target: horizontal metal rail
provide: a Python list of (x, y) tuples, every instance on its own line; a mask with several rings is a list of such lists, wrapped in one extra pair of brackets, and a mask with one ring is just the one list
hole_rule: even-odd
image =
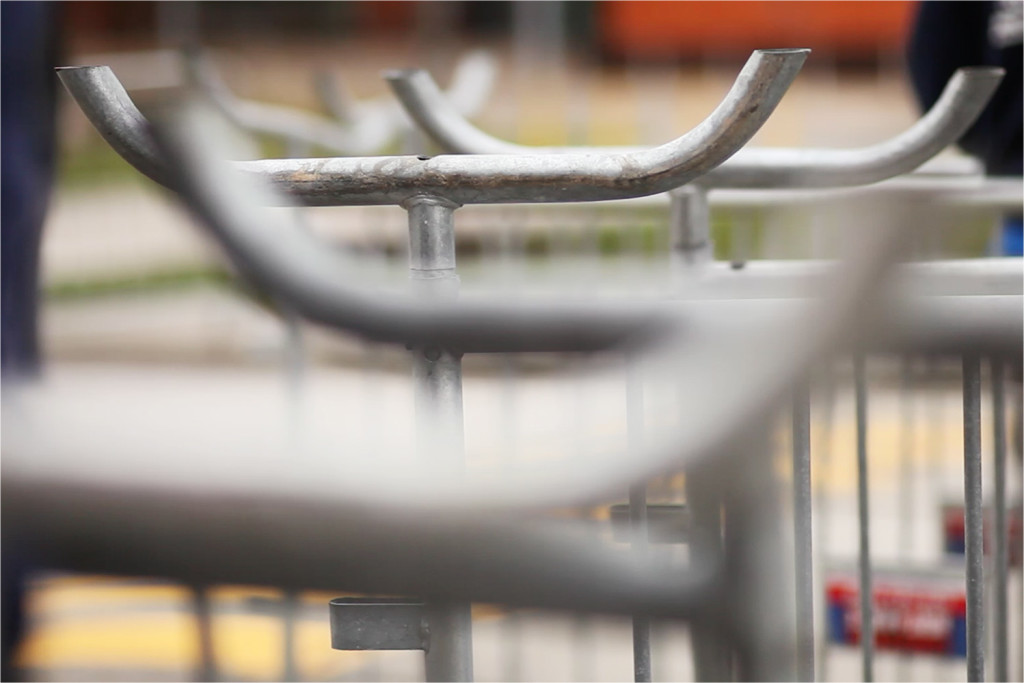
[[(410, 305), (380, 309), (375, 302), (353, 297), (329, 252), (303, 233), (274, 226), (252, 202), (254, 190), (243, 185), (254, 178), (219, 167), (211, 157), (219, 146), (207, 129), (185, 116), (170, 133), (171, 142), (162, 151), (182, 173), (173, 182), (242, 271), (302, 315), (313, 317), (328, 310), (355, 332), (375, 324), (371, 334), (393, 334), (392, 324), (406, 325), (395, 338), (435, 343), (441, 348), (465, 348), (485, 339), (492, 350), (521, 346), (523, 337), (543, 338), (550, 328), (577, 336), (562, 346), (592, 349), (637, 337), (638, 331), (650, 332), (652, 321), (661, 326), (662, 343), (646, 352), (669, 371), (687, 377), (688, 394), (680, 396), (680, 411), (690, 417), (665, 434), (645, 441), (643, 451), (628, 458), (570, 457), (555, 466), (513, 468), (499, 477), (455, 479), (426, 470), (404, 481), (387, 481), (392, 473), (378, 463), (361, 461), (336, 464), (353, 470), (322, 478), (325, 491), (336, 500), (352, 500), (385, 514), (390, 507), (533, 509), (603, 498), (627, 485), (729, 452), (769, 410), (775, 399), (784, 397), (817, 356), (841, 348), (851, 329), (860, 328), (877, 313), (873, 304), (898, 253), (906, 212), (883, 201), (871, 202), (857, 215), (858, 223), (872, 210), (882, 212), (862, 225), (835, 282), (821, 289), (829, 292), (828, 300), (796, 306), (789, 315), (729, 316), (727, 325), (708, 325), (695, 310), (681, 319), (660, 309), (651, 318), (637, 313), (638, 305), (622, 305), (633, 318), (596, 312), (583, 330), (566, 330), (558, 316), (523, 306), (512, 325), (498, 302), (419, 305), (419, 318)], [(114, 454), (131, 445), (122, 438), (115, 444), (104, 442), (89, 467), (101, 474), (102, 452)], [(368, 491), (360, 483), (379, 479), (388, 483)], [(705, 386), (714, 386), (718, 401), (709, 401)], [(704, 302), (704, 310), (722, 308), (722, 302)], [(714, 369), (729, 364), (733, 371), (722, 376)], [(76, 437), (75, 445), (97, 441)], [(272, 212), (279, 220), (290, 212)]]
[[(819, 188), (865, 185), (912, 171), (958, 139), (978, 117), (1002, 80), (1004, 70), (992, 67), (960, 68), (952, 77), (931, 110), (909, 129), (887, 141), (863, 148), (850, 150), (766, 148), (743, 149), (699, 182), (709, 188)], [(633, 153), (642, 148), (533, 147), (518, 145), (495, 138), (473, 126), (453, 108), (427, 72), (420, 70), (389, 71), (386, 77), (396, 95), (423, 130), (445, 151), (464, 154)]]
[[(931, 192), (935, 202), (951, 208), (1000, 211), (1020, 211), (1024, 203), (1024, 180), (1020, 177), (948, 176), (911, 174), (884, 180), (872, 185), (872, 190), (881, 193), (890, 192), (896, 194), (910, 190)], [(858, 188), (806, 189), (727, 189), (712, 190), (708, 200), (712, 208), (741, 210), (765, 207), (818, 207), (851, 196)], [(637, 209), (669, 206), (669, 194), (663, 193), (628, 199), (609, 201), (601, 204), (601, 209)], [(577, 206), (550, 203), (541, 205), (547, 209), (579, 210)]]
[[(207, 486), (201, 492), (182, 484), (153, 487), (128, 475), (100, 485), (74, 481), (75, 472), (50, 478), (25, 478), (15, 469), (1, 482), (4, 542), (24, 542), (40, 566), (88, 572), (170, 577), (198, 585), (239, 583), (300, 589), (353, 590), (384, 594), (415, 595), (438, 600), (452, 599), (616, 613), (640, 612), (663, 617), (692, 617), (713, 606), (712, 568), (700, 568), (685, 575), (639, 564), (594, 537), (591, 524), (538, 524), (483, 515), (461, 516), (406, 514), (377, 515), (298, 490)], [(182, 477), (202, 477), (194, 462), (182, 463)]]
[[(641, 196), (679, 187), (707, 173), (739, 150), (768, 119), (805, 60), (808, 50), (755, 51), (720, 105), (691, 132), (661, 146), (630, 154), (585, 155), (443, 156), (427, 159), (416, 157), (375, 157), (237, 162), (239, 168), (271, 180), (286, 194), (303, 204), (321, 206), (346, 205), (401, 204), (420, 194), (441, 197), (456, 204), (595, 201)], [(104, 138), (123, 157), (157, 182), (164, 182), (167, 174), (146, 122), (108, 68), (101, 67), (73, 67), (58, 69), (59, 77)]]
[[(178, 182), (188, 185), (188, 201), (243, 272), (311, 320), (351, 331), (374, 341), (458, 349), (464, 352), (586, 351), (656, 342), (658, 338), (695, 323), (657, 303), (599, 304), (574, 302), (538, 304), (486, 301), (430, 302), (368, 292), (352, 283), (350, 262), (293, 223), (295, 217), (286, 212), (267, 212), (251, 203), (272, 190), (252, 187), (253, 178), (221, 167), (198, 150), (198, 145), (183, 138), (164, 148), (164, 153), (192, 171)], [(943, 324), (927, 323), (939, 318), (957, 330), (956, 315), (942, 317), (941, 308), (914, 316), (903, 311), (894, 317), (889, 334), (914, 336), (905, 321), (921, 322), (936, 344), (948, 338), (939, 333)], [(977, 279), (992, 278), (997, 292), (1020, 293), (1017, 269), (1009, 262), (998, 275), (973, 273)], [(698, 291), (707, 280), (723, 295), (746, 277), (743, 271), (695, 278), (693, 289)], [(918, 273), (934, 272), (933, 281), (947, 280), (939, 266), (915, 266)], [(995, 344), (1007, 339), (1008, 324), (999, 319)], [(193, 137), (203, 135), (200, 120), (187, 125)], [(755, 274), (745, 292), (764, 288)], [(218, 148), (216, 139), (203, 140), (204, 150)], [(967, 265), (946, 267), (969, 273), (979, 270)], [(932, 286), (925, 277), (919, 287), (925, 291)], [(768, 274), (769, 268), (755, 268), (750, 272)], [(1009, 345), (1016, 343), (1016, 335), (1009, 336)], [(804, 272), (814, 273), (813, 265)]]
[[(622, 306), (627, 314), (614, 317), (615, 309), (590, 310), (592, 318), (581, 328), (564, 323), (574, 312), (556, 308), (545, 311), (523, 305), (515, 318), (498, 302), (412, 305), (354, 297), (334, 254), (303, 233), (273, 221), (251, 203), (263, 193), (243, 185), (256, 179), (218, 167), (210, 156), (219, 146), (207, 129), (186, 117), (163, 152), (182, 170), (174, 181), (241, 270), (305, 316), (378, 338), (392, 334), (394, 340), (434, 343), (443, 348), (506, 350), (518, 348), (542, 348), (554, 338), (561, 350), (609, 348), (655, 331), (666, 336), (664, 346), (654, 348), (667, 367), (689, 378), (687, 386), (714, 385), (723, 402), (709, 402), (703, 392), (684, 401), (683, 412), (693, 417), (670, 434), (645, 444), (645, 452), (630, 459), (575, 458), (556, 471), (522, 471), (468, 485), (431, 477), (394, 485), (389, 492), (340, 491), (340, 480), (357, 482), (388, 474), (362, 462), (350, 476), (329, 477), (332, 495), (354, 495), (365, 503), (380, 499), (392, 505), (465, 505), (527, 507), (567, 504), (566, 495), (592, 499), (620, 489), (624, 481), (638, 481), (711, 457), (733, 438), (767, 409), (769, 398), (783, 396), (815, 355), (843, 347), (851, 336), (839, 328), (855, 318), (861, 326), (872, 308), (869, 294), (881, 291), (886, 266), (899, 255), (896, 242), (905, 228), (905, 203), (867, 202), (857, 216), (859, 248), (836, 284), (820, 288), (830, 292), (830, 300), (808, 308), (795, 308), (792, 315), (730, 316), (727, 326), (706, 325), (692, 311), (683, 320), (666, 314), (661, 306), (640, 313), (636, 304)], [(996, 343), (1019, 344), (1020, 325), (1009, 325), (995, 336)], [(951, 316), (954, 335), (973, 345), (982, 341), (969, 326), (956, 333), (961, 315)], [(945, 324), (941, 316), (926, 338), (941, 339)], [(712, 370), (728, 362), (734, 371), (722, 377)], [(868, 211), (886, 209), (875, 221), (862, 220)], [(998, 310), (995, 325), (1006, 325), (1008, 311)], [(892, 322), (911, 321), (913, 316), (901, 314)], [(273, 212), (278, 221), (288, 212)], [(721, 308), (720, 301), (703, 306)], [(983, 310), (970, 301), (970, 310)]]
[[(836, 262), (817, 260), (759, 260), (746, 262), (741, 269), (724, 262), (711, 263), (704, 268), (681, 273), (671, 296), (679, 298), (706, 298), (741, 299), (805, 297), (822, 286)], [(1024, 259), (1017, 257), (980, 259), (961, 259), (899, 264), (894, 270), (893, 287), (904, 296), (1024, 295)]]

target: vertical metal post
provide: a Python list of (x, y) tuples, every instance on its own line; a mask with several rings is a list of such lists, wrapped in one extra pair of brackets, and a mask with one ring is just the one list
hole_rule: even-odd
[[(821, 426), (816, 448), (818, 468), (821, 473), (816, 484), (817, 514), (813, 517), (818, 521), (814, 526), (816, 535), (814, 546), (817, 550), (819, 571), (822, 570), (828, 550), (826, 542), (832, 512), (831, 497), (826, 482), (832, 475), (834, 420), (837, 388), (832, 364), (827, 364), (824, 369), (819, 413)], [(816, 658), (817, 669), (816, 680), (827, 680), (829, 672), (828, 639), (827, 631), (823, 628), (817, 642), (821, 656)], [(822, 623), (827, 623), (827, 601), (821, 600), (819, 604), (818, 616)]]
[[(638, 683), (650, 682), (652, 678), (651, 659), (651, 628), (650, 619), (646, 617), (633, 617), (632, 624), (634, 675), (634, 680)], [(630, 520), (633, 533), (633, 546), (638, 554), (646, 554), (648, 542), (646, 485), (641, 484), (631, 487), (629, 494), (630, 508)]]
[[(304, 430), (302, 422), (303, 408), (303, 393), (306, 375), (306, 364), (305, 347), (300, 316), (286, 306), (279, 306), (285, 322), (284, 360), (289, 445), (294, 462), (302, 459)], [(295, 651), (295, 627), (301, 605), (298, 592), (287, 589), (282, 597), (282, 623), (283, 653), (282, 680), (295, 681), (299, 680)], [(308, 156), (311, 150), (306, 142), (289, 137), (285, 140), (287, 156), (297, 158)], [(297, 220), (304, 223), (304, 214), (297, 208), (295, 212)]]
[(217, 673), (213, 642), (212, 627), (212, 608), (208, 588), (204, 586), (193, 586), (193, 607), (196, 621), (198, 648), (197, 666), (195, 674), (197, 682), (208, 682), (217, 680)]
[(984, 681), (984, 610), (983, 579), (983, 519), (981, 465), (981, 419), (980, 360), (975, 356), (965, 356), (963, 360), (963, 407), (964, 455), (966, 588), (967, 666), (968, 681)]
[[(715, 563), (723, 552), (721, 528), (722, 500), (716, 492), (717, 482), (712, 474), (695, 469), (685, 472), (685, 498), (691, 521), (690, 546), (690, 558), (698, 557), (704, 562)], [(722, 642), (720, 634), (695, 623), (690, 628), (695, 677), (696, 681), (725, 681), (732, 679), (731, 650)]]
[(512, 45), (514, 72), (514, 96), (509, 99), (518, 102), (515, 111), (514, 128), (517, 138), (522, 138), (524, 131), (524, 114), (528, 111), (523, 105), (523, 95), (528, 89), (537, 87), (538, 82), (550, 84), (554, 81), (560, 89), (567, 85), (567, 43), (565, 2), (557, 1), (538, 2), (519, 0), (511, 3)]
[(298, 670), (295, 655), (295, 627), (301, 605), (298, 592), (289, 590), (284, 592), (283, 599), (283, 654), (282, 681), (290, 682), (299, 680)]
[[(627, 417), (627, 432), (630, 452), (638, 452), (642, 445), (644, 425), (644, 408), (642, 379), (638, 369), (632, 359), (627, 358), (627, 385), (626, 389)], [(647, 556), (649, 548), (646, 484), (641, 483), (631, 487), (629, 493), (630, 522), (632, 534), (632, 545), (635, 553), (640, 557)], [(637, 683), (652, 681), (651, 658), (651, 625), (648, 617), (634, 617), (632, 621), (633, 641), (634, 676)]]
[[(517, 447), (516, 439), (517, 431), (518, 404), (516, 400), (515, 379), (519, 370), (518, 357), (510, 356), (503, 361), (501, 384), (502, 454), (505, 461), (511, 463), (515, 458)], [(501, 679), (510, 682), (522, 680), (523, 638), (523, 621), (520, 612), (513, 608), (507, 608), (501, 627), (502, 654)]]
[[(459, 473), (464, 469), (462, 383), (461, 356), (447, 349), (422, 348), (412, 350), (418, 440), (430, 457), (432, 466)], [(438, 197), (417, 196), (402, 204), (408, 214), (410, 254), (410, 275), (419, 293), (432, 297), (455, 297), (459, 288), (455, 267), (454, 203)], [(430, 632), (429, 647), (425, 654), (426, 681), (472, 681), (473, 675), (471, 612), (469, 604), (434, 604), (426, 606)]]
[(670, 191), (670, 222), (671, 256), (681, 269), (710, 262), (713, 258), (713, 245), (710, 229), (710, 211), (708, 203), (708, 189), (692, 183)]
[[(915, 454), (913, 358), (905, 355), (901, 360), (901, 380), (899, 397), (901, 412), (901, 427), (899, 449), (899, 497), (898, 546), (901, 559), (908, 563), (913, 557), (914, 536), (914, 484), (915, 480), (914, 463)], [(905, 652), (900, 654), (896, 678), (900, 680), (909, 680), (911, 656)]]
[(583, 682), (596, 680), (594, 655), (596, 651), (596, 638), (594, 616), (582, 613), (573, 615), (572, 622), (572, 631), (573, 649), (577, 655), (573, 658), (573, 669), (572, 680)]
[(873, 593), (870, 546), (867, 452), (867, 393), (864, 357), (859, 355), (854, 358), (855, 407), (856, 417), (858, 517), (859, 533), (859, 580), (861, 627), (862, 673), (863, 680), (867, 683), (873, 681), (874, 636), (873, 617)]
[(501, 640), (503, 644), (502, 651), (501, 680), (511, 682), (522, 680), (522, 648), (521, 644), (523, 627), (521, 614), (517, 610), (509, 608), (506, 612), (502, 622), (501, 635)]
[[(679, 274), (712, 261), (713, 251), (710, 235), (710, 215), (706, 188), (692, 184), (670, 191), (670, 253), (672, 271)], [(700, 557), (712, 561), (722, 555), (721, 521), (722, 499), (714, 493), (715, 483), (707, 480), (705, 475), (696, 470), (685, 473), (685, 497), (691, 520), (690, 557)], [(695, 676), (698, 681), (728, 681), (732, 675), (731, 651), (721, 643), (719, 635), (695, 623), (690, 630)]]
[[(781, 499), (772, 456), (771, 426), (764, 422), (755, 429), (757, 433), (728, 465), (719, 464), (727, 469), (719, 470), (719, 483), (725, 482), (724, 496), (726, 520), (724, 571), (730, 586), (728, 599), (732, 637), (736, 645), (739, 680), (760, 681), (794, 679), (794, 654), (792, 633), (794, 628), (792, 603), (783, 585), (788, 579), (783, 552)], [(721, 680), (730, 670), (726, 668), (710, 680)]]
[(1008, 658), (1008, 575), (1006, 496), (1006, 433), (1005, 374), (1003, 361), (993, 357), (991, 364), (993, 418), (994, 478), (994, 610), (994, 681), (1009, 681)]
[[(289, 440), (293, 456), (296, 460), (301, 459), (303, 434), (302, 419), (302, 400), (306, 366), (303, 335), (300, 319), (294, 312), (284, 309), (285, 327), (286, 336), (285, 341), (284, 358), (288, 411)], [(283, 596), (283, 660), (282, 681), (297, 681), (299, 677), (295, 655), (295, 626), (301, 606), (298, 591), (286, 590)]]
[(901, 411), (900, 474), (899, 478), (900, 502), (899, 529), (898, 541), (900, 550), (904, 560), (910, 560), (913, 541), (913, 504), (914, 470), (913, 457), (914, 453), (913, 404), (913, 362), (911, 357), (903, 357), (902, 362), (902, 369), (900, 399)]
[(164, 47), (176, 48), (198, 46), (201, 39), (200, 1), (159, 3), (155, 6), (156, 14), (156, 31), (158, 44)]
[(806, 381), (797, 387), (793, 405), (792, 427), (793, 471), (794, 560), (796, 632), (797, 679), (803, 681), (814, 680), (815, 672), (813, 597), (812, 510), (810, 445), (810, 389)]
[[(594, 681), (597, 677), (597, 626), (595, 616), (584, 612), (578, 612), (572, 615), (571, 631), (572, 667), (572, 681)], [(587, 388), (582, 377), (577, 376), (572, 383), (573, 395), (571, 401), (571, 432), (574, 436), (573, 452), (578, 456), (582, 456), (590, 451), (591, 444), (585, 429), (591, 417), (586, 409)], [(570, 356), (565, 362), (574, 363)]]

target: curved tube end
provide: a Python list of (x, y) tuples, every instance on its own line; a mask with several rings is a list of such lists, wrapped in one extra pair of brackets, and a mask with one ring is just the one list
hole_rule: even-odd
[(1005, 76), (1005, 69), (999, 67), (981, 66), (959, 67), (950, 78), (932, 109), (941, 111), (947, 108), (953, 112), (960, 110), (962, 119), (970, 118), (969, 125), (985, 107)]
[(334, 74), (324, 70), (318, 70), (314, 75), (313, 81), (314, 89), (319, 100), (328, 114), (341, 124), (347, 126), (354, 125), (358, 117), (352, 96)]
[(940, 111), (947, 107), (954, 113), (959, 109), (961, 114), (960, 119), (966, 121), (965, 127), (971, 125), (988, 103), (1005, 76), (1005, 69), (999, 67), (975, 66), (958, 68), (950, 78), (936, 103), (931, 109)]
[(417, 68), (387, 70), (382, 74), (402, 107), (419, 128), (446, 152), (464, 154), (515, 154), (533, 151), (495, 138), (485, 133), (466, 120), (457, 108), (441, 90), (428, 71)]
[(774, 93), (773, 107), (788, 89), (796, 75), (802, 67), (811, 51), (809, 48), (780, 48), (778, 49), (763, 49), (755, 50), (748, 59), (741, 73), (741, 77), (749, 68), (751, 71), (760, 70), (765, 80), (765, 95), (771, 98)]
[(958, 85), (963, 81), (969, 81), (977, 83), (994, 83), (998, 84), (1005, 76), (1005, 69), (1001, 67), (987, 66), (970, 66), (968, 67), (961, 67), (956, 70), (947, 85), (947, 87)]
[(658, 182), (647, 193), (671, 190), (707, 173), (720, 165), (742, 148), (758, 131), (772, 114), (805, 62), (810, 50), (806, 48), (755, 50), (748, 59), (728, 92), (714, 111), (690, 132), (664, 145), (636, 154), (645, 175), (658, 175)]
[(798, 187), (809, 188), (846, 187), (870, 184), (913, 171), (960, 138), (977, 119), (988, 103), (1006, 73), (999, 67), (963, 67), (955, 72), (932, 107), (912, 126), (889, 140), (864, 148), (845, 150), (805, 150), (801, 153), (787, 153), (786, 149), (774, 154), (753, 156), (716, 172), (709, 184), (720, 187)]
[(168, 185), (162, 159), (152, 138), (149, 123), (137, 108), (109, 66), (68, 66), (55, 68), (58, 78), (92, 124), (108, 144), (124, 159), (147, 177), (161, 184)]
[(381, 74), (384, 79), (390, 83), (400, 82), (406, 82), (414, 78), (419, 74), (423, 74), (433, 82), (429, 75), (423, 68), (408, 68), (390, 69), (384, 70)]
[(959, 139), (977, 119), (988, 104), (1005, 75), (1005, 70), (998, 67), (977, 66), (959, 68), (948, 81), (939, 98), (914, 127), (907, 131), (905, 137), (911, 141), (905, 146), (909, 150), (919, 148), (919, 155), (912, 155), (914, 168)]
[(811, 48), (761, 48), (753, 51), (756, 54), (803, 54), (805, 56), (811, 52)]
[(61, 66), (54, 69), (59, 79), (76, 99), (76, 90), (81, 87), (87, 85), (91, 82), (95, 82), (97, 78), (103, 79), (110, 78), (116, 78), (108, 65), (77, 65), (75, 66)]
[(807, 57), (811, 52), (811, 48), (770, 48), (766, 49), (757, 49), (752, 52), (751, 58), (772, 59), (780, 60), (785, 63), (798, 63), (801, 67)]

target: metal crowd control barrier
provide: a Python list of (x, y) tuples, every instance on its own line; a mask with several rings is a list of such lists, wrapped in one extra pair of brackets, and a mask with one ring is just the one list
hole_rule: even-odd
[[(206, 491), (243, 500), (271, 493), (273, 526), (253, 530), (242, 513), (223, 504), (199, 504), (178, 487), (189, 481), (188, 458), (165, 464), (164, 479), (132, 474), (119, 485), (102, 479), (112, 471), (73, 458), (59, 474), (29, 456), (61, 453), (60, 445), (17, 434), (10, 439), (13, 465), (6, 456), (3, 503), (12, 531), (42, 540), (43, 556), (60, 567), (169, 575), (201, 583), (235, 581), (333, 589), (342, 575), (353, 590), (418, 595), (443, 603), (448, 633), (431, 630), (427, 677), (468, 678), (468, 614), (452, 604), (467, 600), (688, 618), (737, 650), (744, 678), (792, 677), (788, 608), (778, 600), (781, 572), (771, 471), (760, 450), (770, 405), (804, 378), (810, 362), (835, 345), (860, 354), (870, 349), (921, 349), (949, 353), (1020, 353), (1020, 291), (967, 303), (948, 296), (910, 297), (906, 291), (870, 317), (868, 306), (896, 252), (898, 215), (888, 216), (886, 232), (865, 228), (861, 251), (807, 331), (792, 323), (798, 302), (679, 302), (671, 304), (529, 306), (449, 299), (454, 282), (453, 211), (462, 203), (601, 200), (665, 191), (698, 178), (738, 149), (767, 117), (804, 58), (803, 50), (756, 53), (717, 112), (690, 134), (663, 147), (632, 154), (348, 159), (244, 162), (223, 169), (202, 156), (218, 142), (207, 137), (202, 119), (190, 118), (156, 141), (118, 83), (103, 68), (62, 69), (61, 78), (108, 142), (140, 170), (183, 194), (244, 274), (307, 318), (376, 340), (416, 347), (418, 384), (433, 401), (417, 401), (420, 414), (443, 413), (433, 425), (424, 425), (428, 455), (451, 463), (417, 481), (366, 492), (327, 471), (289, 487), (272, 478), (240, 481), (213, 478)], [(715, 381), (717, 402), (690, 389), (681, 396), (682, 413), (694, 417), (672, 431), (671, 438), (645, 440), (628, 459), (571, 459), (553, 472), (510, 471), (498, 481), (458, 474), (461, 424), (460, 361), (461, 353), (553, 350), (575, 352), (617, 348), (656, 359), (696, 387)], [(699, 553), (685, 577), (609, 554), (605, 548), (555, 528), (542, 534), (512, 513), (602, 497), (678, 468), (698, 468), (730, 512), (730, 529), (720, 553)], [(266, 179), (302, 202), (319, 205), (398, 203), (409, 212), (411, 266), (433, 298), (414, 302), (368, 295), (343, 277), (352, 265), (288, 224), (285, 216), (265, 216), (253, 203), (282, 203), (269, 192), (248, 190), (242, 183)], [(188, 558), (166, 552), (168, 535), (200, 551)], [(103, 443), (94, 454), (116, 459), (126, 445)], [(200, 512), (216, 520), (214, 525), (174, 524)], [(713, 378), (709, 368), (734, 363), (736, 377)], [(100, 539), (106, 551), (102, 561), (84, 550)], [(364, 479), (374, 467), (352, 467), (352, 483)], [(737, 315), (747, 323), (741, 335), (733, 323)], [(277, 548), (286, 548), (291, 562), (282, 562)], [(137, 493), (162, 487), (159, 497)], [(154, 513), (153, 500), (167, 504)]]
[[(829, 188), (870, 184), (911, 172), (956, 140), (966, 131), (985, 107), (1002, 78), (1002, 70), (990, 68), (958, 69), (933, 107), (916, 125), (889, 141), (859, 150), (754, 148), (742, 150), (703, 177), (670, 192), (672, 253), (681, 264), (703, 264), (713, 260), (708, 193), (710, 189)], [(469, 154), (564, 153), (630, 151), (634, 148), (536, 148), (504, 142), (472, 126), (448, 103), (427, 72), (420, 70), (392, 71), (386, 78), (410, 115), (444, 151)], [(793, 453), (796, 615), (798, 634), (798, 679), (809, 680), (814, 677), (813, 561), (811, 537), (810, 410), (809, 386), (801, 388), (794, 400), (792, 432)], [(868, 524), (866, 438), (866, 389), (862, 357), (855, 364), (857, 403), (861, 613), (866, 621), (862, 632), (871, 633), (872, 589)], [(711, 525), (695, 538), (711, 537), (712, 547), (721, 542), (718, 501), (708, 499), (699, 476), (688, 476), (686, 495), (694, 525)], [(699, 680), (720, 680), (728, 676), (728, 654), (716, 651), (712, 642), (699, 632), (694, 637), (695, 666)], [(636, 681), (649, 680), (649, 634), (635, 632)], [(972, 468), (967, 481), (967, 499), (980, 506), (980, 473)], [(872, 638), (862, 638), (864, 653), (864, 680), (872, 679)], [(980, 549), (968, 571), (968, 584), (980, 590)], [(977, 381), (975, 365), (965, 366), (965, 387)], [(971, 646), (972, 675), (980, 670), (978, 645)], [(643, 493), (631, 492), (631, 506), (647, 507)], [(969, 595), (971, 610), (981, 610), (981, 594)], [(980, 420), (974, 400), (964, 419)], [(980, 612), (972, 613), (972, 634), (980, 629)], [(970, 462), (979, 447), (973, 441), (965, 458)], [(1020, 188), (1019, 181), (1011, 194), (1017, 202)], [(645, 515), (638, 517), (642, 529)], [(918, 188), (929, 184), (918, 180)]]
[[(381, 100), (363, 102), (354, 100), (333, 77), (325, 73), (316, 74), (314, 80), (317, 95), (331, 118), (291, 108), (238, 98), (219, 77), (207, 55), (187, 50), (184, 59), (188, 75), (224, 116), (245, 131), (270, 135), (285, 140), (289, 147), (289, 156), (305, 156), (310, 149), (321, 148), (338, 155), (376, 154), (395, 143), (401, 135), (412, 129), (412, 122), (393, 101)], [(485, 51), (473, 51), (463, 56), (454, 67), (446, 99), (461, 116), (475, 116), (483, 106), (492, 88), (496, 73), (496, 65), (493, 57)]]
[[(702, 128), (672, 144), (622, 161), (636, 167), (637, 173), (628, 173), (624, 164), (610, 174), (605, 169), (590, 182), (597, 191), (606, 183), (621, 196), (644, 193), (643, 184), (657, 183), (665, 175), (672, 186), (681, 184), (720, 162), (746, 141), (771, 112), (805, 58), (805, 50), (756, 53), (723, 104)], [(529, 178), (518, 168), (503, 179), (489, 177), (507, 169), (503, 167), (468, 169), (479, 188), (469, 188), (476, 197), (464, 194), (466, 171), (458, 168), (438, 192), (429, 193), (421, 180), (405, 190), (383, 196), (377, 202), (402, 204), (410, 214), (411, 260), (414, 276), (436, 295), (439, 283), (451, 292), (455, 283), (453, 211), (461, 203), (510, 199), (499, 195), (503, 185), (514, 185), (514, 178)], [(451, 351), (474, 351), (459, 328), (433, 321), (441, 334), (454, 334), (454, 339), (436, 338), (421, 341), (416, 372), (422, 393), (418, 403), (425, 435), (437, 431), (437, 422), (448, 422), (447, 432), (461, 432), (461, 373), (459, 356)], [(110, 95), (119, 100), (122, 122), (113, 122), (112, 130), (99, 125), (100, 131), (122, 152), (140, 143), (130, 154), (147, 165), (155, 161), (139, 128), (142, 120), (108, 70), (62, 71), (62, 78), (79, 100)], [(472, 670), (468, 604), (434, 615), (432, 620), (449, 628), (432, 643), (427, 655), (428, 679), (469, 679)], [(515, 201), (534, 201), (533, 193), (547, 191), (577, 179), (580, 174), (591, 171), (586, 161), (565, 167), (539, 159), (540, 183), (526, 184), (523, 191), (514, 188)], [(536, 327), (541, 337), (559, 345), (575, 346), (589, 331), (577, 315), (548, 318)], [(85, 93), (75, 88), (86, 76), (106, 77), (105, 90), (90, 88)], [(461, 437), (448, 440), (448, 462), (459, 459)], [(600, 327), (606, 336), (608, 321), (597, 315), (591, 319), (590, 328)], [(508, 344), (508, 328), (495, 325), (487, 326)], [(356, 189), (353, 203), (365, 203), (366, 193)], [(89, 117), (102, 119), (102, 101)], [(395, 172), (388, 172), (386, 185), (394, 185)], [(514, 325), (522, 321), (512, 316), (502, 321)], [(417, 159), (413, 165), (434, 165), (424, 159)], [(349, 178), (360, 179), (366, 174), (358, 172)], [(526, 330), (517, 329), (521, 340)], [(628, 333), (636, 335), (635, 324)], [(538, 342), (526, 339), (528, 346)]]

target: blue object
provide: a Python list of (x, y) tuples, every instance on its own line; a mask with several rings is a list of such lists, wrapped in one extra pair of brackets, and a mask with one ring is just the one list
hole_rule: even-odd
[(966, 617), (961, 616), (954, 618), (949, 640), (948, 652), (951, 656), (958, 657), (966, 657), (967, 651), (967, 634)]
[(1007, 219), (1003, 225), (1001, 237), (1001, 255), (1006, 256), (1024, 256), (1024, 222), (1020, 217)]
[(849, 644), (849, 638), (846, 632), (845, 623), (845, 610), (841, 604), (829, 604), (827, 611), (827, 621), (829, 641), (838, 644)]
[(15, 376), (34, 376), (38, 371), (40, 362), (37, 332), (39, 254), (42, 228), (48, 204), (54, 172), (56, 81), (53, 68), (57, 66), (56, 17), (59, 4), (46, 2), (1, 2), (0, 7), (0, 28), (2, 32), (0, 68), (0, 91), (2, 128), (0, 182), (0, 278), (2, 283), (0, 315), (0, 368), (5, 380)]
[[(37, 332), (39, 255), (42, 229), (51, 190), (54, 169), (57, 44), (57, 2), (0, 2), (0, 131), (0, 286), (0, 373), (5, 381), (33, 377), (39, 372), (40, 358)], [(19, 680), (13, 666), (15, 650), (24, 632), (24, 600), (29, 567), (25, 548), (4, 541), (0, 569), (0, 637), (2, 647), (1, 680)]]

